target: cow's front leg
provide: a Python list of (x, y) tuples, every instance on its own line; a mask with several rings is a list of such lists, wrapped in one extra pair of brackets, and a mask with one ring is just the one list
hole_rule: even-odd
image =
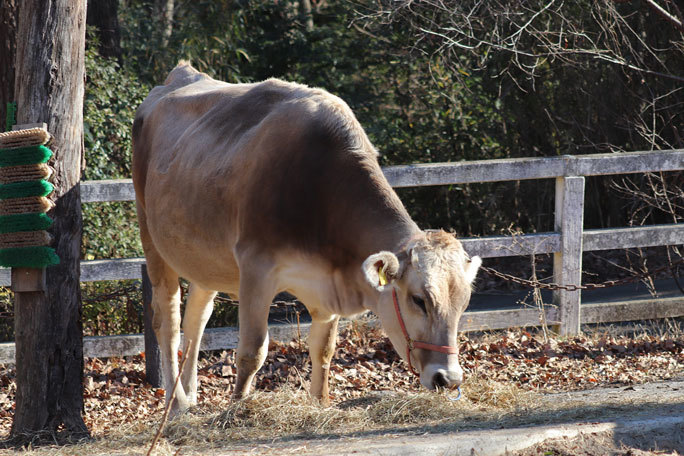
[(237, 376), (233, 399), (241, 399), (248, 394), (255, 375), (264, 362), (268, 351), (268, 317), (270, 305), (275, 292), (270, 285), (269, 275), (260, 271), (252, 274), (245, 270), (241, 271), (239, 303), (239, 340), (236, 354)]
[(328, 320), (313, 320), (308, 340), (312, 366), (310, 394), (314, 398), (319, 400), (320, 404), (326, 407), (330, 405), (328, 378), (330, 365), (335, 349), (339, 316), (335, 316)]
[(268, 347), (268, 316), (269, 302), (265, 305), (261, 304), (258, 310), (254, 304), (248, 304), (241, 298), (239, 312), (239, 341), (236, 355), (237, 373), (236, 385), (233, 394), (233, 399), (241, 399), (249, 393), (255, 374), (262, 366), (267, 355)]

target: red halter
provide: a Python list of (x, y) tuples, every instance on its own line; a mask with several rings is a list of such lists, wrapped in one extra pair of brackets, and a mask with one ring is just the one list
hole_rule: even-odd
[(407, 342), (407, 354), (406, 358), (410, 369), (416, 376), (420, 376), (413, 367), (411, 361), (411, 350), (417, 348), (449, 354), (458, 354), (458, 347), (439, 345), (418, 341), (414, 341), (408, 334), (405, 324), (401, 315), (395, 287), (392, 290), (392, 294), (394, 306), (402, 332)]

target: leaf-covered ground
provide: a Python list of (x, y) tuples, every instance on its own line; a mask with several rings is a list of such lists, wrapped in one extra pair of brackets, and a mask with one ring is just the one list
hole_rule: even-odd
[[(542, 333), (518, 330), (477, 336), (461, 337), (461, 362), (468, 378), (463, 387), (463, 396), (473, 403), (506, 406), (503, 395), (492, 393), (506, 388), (514, 393), (565, 391), (587, 389), (608, 385), (629, 385), (684, 376), (684, 334), (668, 331), (663, 334), (617, 335), (599, 331), (592, 335), (564, 339), (553, 337), (545, 339)], [(85, 420), (94, 437), (102, 437), (118, 427), (132, 423), (158, 423), (163, 410), (164, 391), (145, 384), (144, 354), (128, 359), (87, 359), (84, 384), (85, 394)], [(380, 391), (415, 393), (420, 391), (419, 380), (409, 373), (385, 336), (378, 330), (355, 324), (340, 333), (336, 354), (331, 369), (331, 393), (333, 404), (366, 397)], [(257, 377), (256, 390), (274, 391), (286, 388), (307, 390), (310, 365), (304, 341), (293, 341), (285, 344), (271, 343), (267, 361)], [(229, 407), (231, 392), (235, 381), (234, 354), (232, 349), (202, 357), (199, 371), (200, 405), (219, 410)], [(16, 389), (13, 367), (0, 366), (0, 437), (8, 435), (12, 419), (14, 396)]]

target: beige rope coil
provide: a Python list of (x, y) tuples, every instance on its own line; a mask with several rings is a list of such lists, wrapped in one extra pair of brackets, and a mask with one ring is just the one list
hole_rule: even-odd
[(44, 128), (31, 128), (30, 129), (11, 131), (0, 133), (0, 148), (5, 149), (34, 146), (45, 144), (50, 140), (51, 136)]
[(9, 248), (16, 248), (32, 246), (46, 246), (51, 244), (53, 239), (51, 235), (46, 231), (31, 231), (27, 232), (17, 232), (0, 234), (0, 249)]
[(23, 165), (4, 167), (0, 167), (0, 184), (5, 184), (42, 179), (47, 180), (53, 175), (54, 169), (45, 163), (40, 163), (38, 164)]
[(0, 200), (0, 215), (8, 215), (28, 213), (35, 213), (46, 212), (53, 208), (55, 205), (52, 201), (45, 197), (25, 197), (23, 198), (15, 198), (4, 200)]

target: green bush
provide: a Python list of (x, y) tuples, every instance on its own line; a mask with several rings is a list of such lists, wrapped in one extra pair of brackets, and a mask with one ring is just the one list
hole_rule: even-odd
[[(149, 86), (143, 83), (132, 73), (125, 68), (121, 68), (115, 59), (105, 59), (98, 54), (98, 44), (94, 31), (89, 29), (86, 53), (86, 88), (84, 102), (84, 135), (86, 168), (83, 175), (84, 180), (131, 178), (131, 127), (135, 111), (149, 91)], [(97, 259), (139, 257), (143, 255), (134, 202), (109, 202), (83, 204), (83, 231), (82, 258), (90, 260)], [(106, 300), (97, 300), (97, 296), (113, 294), (131, 285), (128, 281), (82, 283), (84, 332), (88, 335), (111, 334), (142, 331), (142, 307), (140, 303), (140, 291), (132, 292), (124, 296), (116, 296)]]

